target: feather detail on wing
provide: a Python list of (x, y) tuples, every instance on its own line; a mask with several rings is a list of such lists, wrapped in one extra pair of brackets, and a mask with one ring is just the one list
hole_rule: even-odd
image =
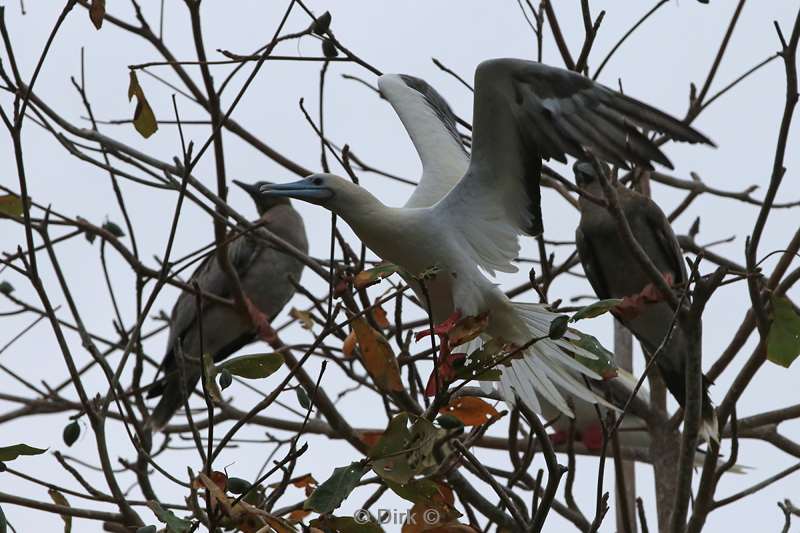
[(469, 157), (464, 148), (459, 134), (456, 128), (456, 121), (449, 105), (439, 93), (423, 80), (411, 76), (399, 74), (387, 74), (379, 77), (378, 84), (382, 96), (388, 100), (401, 120), (420, 158), (422, 165), (422, 175), (419, 183), (407, 201), (404, 207), (430, 207), (442, 198), (463, 176), (469, 164)]

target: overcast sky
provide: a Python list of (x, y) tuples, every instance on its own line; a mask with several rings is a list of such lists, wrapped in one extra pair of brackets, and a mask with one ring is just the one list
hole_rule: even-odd
[[(333, 15), (332, 29), (347, 47), (384, 72), (409, 73), (426, 79), (443, 93), (460, 116), (471, 116), (471, 92), (432, 65), (433, 56), (469, 80), (478, 62), (493, 57), (535, 58), (535, 39), (515, 0), (492, 1), (326, 2), (308, 2), (318, 14), (329, 8)], [(620, 49), (599, 78), (615, 88), (619, 78), (628, 93), (680, 117), (686, 112), (690, 83), (702, 84), (734, 9), (733, 1), (714, 0), (708, 5), (686, 0), (668, 3)], [(665, 150), (681, 179), (696, 171), (708, 185), (735, 191), (768, 183), (785, 93), (783, 65), (776, 60), (708, 108), (694, 125), (717, 143), (718, 149), (670, 144)], [(57, 36), (35, 91), (63, 116), (79, 124), (84, 111), (68, 77), (80, 75), (80, 48), (85, 47), (85, 79), (95, 115), (104, 120), (130, 117), (134, 105), (127, 102), (128, 65), (162, 58), (145, 42), (108, 24), (96, 32), (82, 7), (74, 10)], [(420, 166), (412, 146), (390, 106), (361, 85), (341, 78), (342, 73), (356, 74), (374, 83), (374, 76), (353, 64), (335, 63), (330, 66), (325, 98), (327, 134), (338, 144), (348, 143), (365, 161), (400, 175), (416, 179)], [(268, 62), (232, 116), (282, 154), (313, 170), (319, 167), (319, 143), (298, 109), (298, 100), (304, 97), (310, 110), (317, 110), (318, 62)], [(29, 123), (24, 136), (29, 192), (36, 200), (68, 215), (79, 215), (94, 222), (122, 221), (106, 174), (69, 156), (50, 135)], [(220, 58), (216, 48), (247, 54), (270, 40), (286, 2), (206, 1), (203, 7), (204, 33), (210, 58)], [(719, 89), (779, 48), (772, 20), (779, 21), (788, 37), (797, 7), (795, 2), (762, 2), (747, 4), (711, 91)], [(79, 239), (57, 250), (88, 328), (114, 339), (112, 310), (97, 257), (99, 247)], [(675, 222), (676, 233), (685, 233), (697, 215), (702, 218), (699, 243), (737, 237), (714, 249), (743, 263), (744, 240), (758, 213), (752, 206), (717, 198), (701, 197)], [(144, 260), (163, 253), (175, 200), (174, 192), (153, 190), (122, 182)], [(775, 502), (797, 494), (800, 482), (790, 477), (742, 503), (712, 513), (706, 530), (779, 530), (784, 519)], [(62, 2), (26, 0), (27, 16), (21, 16), (17, 0), (2, 1), (22, 75), (29, 78)], [(67, 372), (48, 325), (43, 322), (0, 356), (0, 362), (32, 380), (59, 384)], [(704, 368), (708, 368), (729, 341), (749, 305), (744, 283), (723, 287), (709, 305), (704, 322)], [(787, 370), (767, 363), (739, 404), (740, 417), (797, 402), (798, 365)], [(225, 137), (228, 177), (247, 180), (291, 181), (296, 177), (229, 134)], [(742, 441), (739, 461), (756, 468), (745, 476), (726, 476), (717, 493), (723, 497), (797, 462), (767, 445)], [(593, 13), (608, 8), (589, 63), (593, 69), (616, 41), (653, 2), (592, 2)], [(62, 451), (61, 433), (68, 415), (59, 414), (2, 425), (0, 445), (18, 441)], [(311, 437), (312, 452), (303, 457), (296, 472), (312, 472), (319, 481), (359, 456), (347, 444)], [(104, 126), (104, 132), (166, 161), (180, 152), (176, 128), (166, 125), (146, 141), (129, 126)], [(184, 2), (167, 1), (164, 39), (179, 59), (195, 59)], [(547, 239), (571, 240), (578, 215), (551, 190), (542, 194)], [(190, 251), (212, 240), (211, 222), (198, 208), (189, 207), (182, 215), (174, 256)], [(800, 221), (796, 210), (772, 213), (761, 246), (761, 254), (784, 247)], [(252, 477), (266, 458), (265, 447), (253, 446), (228, 450), (219, 463), (238, 477)], [(108, 260), (127, 326), (135, 318), (134, 278), (123, 262), (111, 252)], [(330, 214), (313, 206), (297, 205), (306, 222), (314, 257), (327, 255)], [(3, 504), (6, 515), (19, 532), (61, 528), (60, 517)], [(385, 426), (382, 406), (359, 402), (357, 393), (340, 402), (342, 412), (358, 426)], [(44, 479), (75, 486), (50, 455), (15, 460), (12, 466)], [(559, 20), (575, 56), (584, 38), (578, 2), (558, 2)], [(389, 205), (402, 205), (411, 188), (365, 173), (361, 183)], [(576, 490), (580, 505), (590, 516), (594, 507), (596, 460), (580, 460)], [(144, 74), (139, 78), (158, 118), (172, 118), (171, 91)], [(787, 173), (778, 196), (788, 201), (800, 198), (800, 156), (793, 143), (786, 154)], [(636, 473), (652, 529), (656, 522), (650, 466), (639, 465)], [(0, 183), (17, 189), (11, 145), (6, 135), (0, 143)], [(550, 291), (553, 298), (591, 293), (585, 280), (563, 275)], [(750, 341), (710, 393), (717, 403), (754, 345)], [(0, 347), (32, 321), (29, 315), (0, 318)], [(4, 476), (3, 491), (47, 500), (45, 489)], [(278, 47), (279, 54), (319, 55), (319, 41), (309, 38)], [(0, 249), (10, 251), (23, 242), (21, 231), (11, 223), (0, 225)], [(164, 463), (177, 475), (184, 475), (186, 463), (198, 467), (194, 453), (172, 453)], [(115, 426), (111, 446), (112, 457), (133, 457), (127, 436)], [(96, 463), (93, 439), (86, 434), (68, 453)], [(654, 183), (654, 196), (667, 212), (684, 197)], [(611, 320), (597, 319), (585, 328), (611, 346)], [(24, 281), (7, 270), (1, 273), (29, 303), (38, 301)], [(239, 190), (231, 190), (230, 203), (241, 212), (255, 216), (250, 200)], [(155, 474), (156, 485), (166, 501), (180, 502), (183, 494)], [(207, 118), (192, 102), (177, 98), (183, 119)], [(110, 14), (134, 21), (128, 1), (109, 1)], [(194, 173), (215, 189), (210, 153)], [(562, 65), (549, 32), (544, 45), (544, 62)], [(104, 378), (95, 372), (85, 382), (90, 395), (107, 390)], [(159, 1), (142, 0), (145, 16), (157, 28)], [(299, 10), (288, 19), (287, 32), (306, 28), (308, 19)], [(154, 308), (169, 311), (176, 296), (175, 290), (164, 290)], [(160, 358), (166, 338), (163, 334), (146, 343), (148, 353)], [(330, 394), (343, 386), (343, 378), (331, 369), (324, 383)], [(2, 390), (28, 396), (29, 391), (4, 374)], [(188, 127), (188, 136), (200, 145), (208, 136), (207, 127)], [(508, 288), (528, 278), (525, 270), (499, 279)], [(57, 305), (65, 302), (47, 268), (45, 278)], [(306, 271), (303, 280), (314, 293), (325, 290), (319, 279)], [(98, 522), (76, 521), (74, 531), (101, 531)], [(288, 342), (308, 342), (309, 333), (293, 331), (285, 337)], [(80, 361), (90, 360), (75, 336), (69, 338)], [(351, 511), (369, 495), (365, 490), (352, 497), (345, 509)], [(238, 388), (239, 406), (249, 406), (257, 399)], [(780, 428), (788, 437), (800, 438), (800, 424)], [(478, 457), (488, 462), (501, 456), (478, 449)], [(523, 255), (533, 256), (532, 240), (523, 243)], [(614, 521), (612, 512), (601, 529), (611, 532)], [(606, 488), (613, 491), (613, 472), (606, 472)], [(285, 311), (308, 303), (299, 296)], [(152, 70), (174, 80), (166, 66)], [(277, 384), (277, 375), (264, 383), (264, 391)], [(229, 67), (215, 69), (218, 84)], [(564, 523), (553, 512), (550, 527)], [(405, 503), (388, 500), (390, 506), (405, 509)], [(7, 111), (10, 101), (5, 93), (0, 100)], [(789, 141), (797, 141), (797, 120)], [(105, 489), (98, 475), (88, 476)], [(4, 413), (14, 406), (0, 402)], [(70, 498), (77, 507), (87, 503)]]

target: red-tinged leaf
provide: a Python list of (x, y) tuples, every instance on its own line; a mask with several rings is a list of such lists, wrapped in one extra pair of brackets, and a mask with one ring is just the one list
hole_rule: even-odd
[(358, 434), (359, 439), (366, 444), (370, 448), (374, 446), (380, 439), (384, 433), (383, 431), (363, 431)]
[(489, 313), (485, 312), (475, 316), (465, 317), (459, 320), (452, 329), (448, 332), (448, 339), (450, 346), (455, 347), (470, 341), (476, 338), (488, 327), (489, 321)]
[(310, 312), (300, 310), (296, 308), (292, 308), (289, 313), (290, 316), (300, 322), (303, 329), (310, 330), (312, 329), (314, 322)]
[(352, 358), (356, 346), (357, 340), (356, 336), (355, 331), (351, 331), (346, 338), (343, 344), (342, 351), (345, 358)]
[(372, 316), (375, 322), (379, 327), (383, 328), (387, 328), (390, 326), (390, 322), (388, 320), (386, 311), (379, 305), (372, 309)]
[(480, 398), (469, 396), (464, 396), (453, 399), (447, 406), (440, 409), (440, 413), (450, 415), (456, 417), (466, 426), (472, 426), (481, 425), (500, 416), (499, 412), (489, 404)]
[(299, 488), (303, 488), (311, 485), (316, 486), (318, 483), (311, 474), (307, 474), (291, 480), (293, 486)]
[[(640, 292), (636, 294), (623, 297), (621, 302), (617, 305), (611, 308), (611, 312), (616, 316), (623, 321), (631, 320), (637, 317), (645, 311), (647, 305), (664, 301), (666, 296), (652, 283), (648, 283)], [(663, 278), (669, 286), (673, 286), (673, 276), (669, 273), (664, 273)]]
[(311, 514), (311, 511), (303, 509), (297, 509), (293, 511), (288, 515), (288, 521), (292, 523), (300, 523), (303, 519)]
[(466, 358), (466, 354), (462, 353), (450, 353), (446, 358), (438, 360), (437, 367), (430, 375), (427, 383), (425, 392), (426, 396), (435, 396), (441, 390), (445, 389), (457, 376), (457, 365)]
[(391, 263), (385, 262), (369, 269), (359, 272), (355, 277), (353, 282), (355, 289), (362, 289), (379, 282), (380, 280), (397, 272), (401, 272), (400, 267)]
[(137, 101), (137, 105), (134, 114), (133, 122), (136, 129), (144, 138), (148, 138), (158, 130), (158, 123), (138, 81), (135, 71), (130, 70), (130, 81), (128, 93), (129, 101), (136, 95)]
[(92, 0), (90, 5), (89, 12), (90, 19), (98, 31), (102, 26), (104, 17), (106, 10), (105, 6), (106, 2), (105, 0)]
[(351, 324), (356, 335), (362, 358), (362, 362), (378, 387), (385, 391), (400, 391), (404, 389), (397, 360), (389, 344), (384, 337), (367, 323), (368, 322), (360, 317), (353, 320)]

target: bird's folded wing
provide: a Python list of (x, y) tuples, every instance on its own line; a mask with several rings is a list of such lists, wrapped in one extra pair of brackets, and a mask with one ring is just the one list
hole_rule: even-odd
[(442, 219), (464, 231), (464, 245), (489, 274), (496, 270), (513, 272), (517, 269), (511, 264), (518, 252), (517, 236), (521, 233), (536, 235), (542, 231), (539, 191), (541, 160), (553, 158), (566, 162), (565, 156), (585, 157), (585, 147), (604, 160), (625, 167), (631, 162), (648, 167), (653, 160), (671, 168), (669, 160), (638, 128), (663, 132), (680, 141), (711, 143), (706, 137), (674, 118), (648, 105), (609, 89), (579, 74), (529, 61), (514, 59), (497, 59), (483, 62), (478, 66), (475, 76), (472, 153), (469, 167), (464, 177), (436, 206)]

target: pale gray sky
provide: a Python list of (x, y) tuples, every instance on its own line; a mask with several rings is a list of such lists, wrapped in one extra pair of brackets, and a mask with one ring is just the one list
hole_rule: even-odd
[[(425, 78), (445, 95), (459, 116), (471, 116), (471, 93), (431, 63), (434, 56), (469, 80), (479, 61), (496, 56), (535, 58), (535, 40), (514, 0), (490, 1), (329, 2), (309, 1), (315, 12), (332, 11), (334, 32), (347, 47), (383, 71), (406, 73)], [(615, 87), (619, 77), (627, 93), (679, 116), (686, 111), (690, 82), (702, 84), (732, 13), (735, 2), (716, 0), (707, 5), (684, 0), (666, 5), (622, 47), (601, 75), (601, 82)], [(694, 125), (717, 143), (719, 149), (671, 144), (665, 149), (681, 179), (696, 171), (709, 185), (732, 191), (768, 183), (785, 92), (782, 64), (776, 60), (707, 109)], [(87, 89), (97, 118), (128, 118), (134, 107), (127, 102), (128, 64), (162, 59), (147, 43), (109, 25), (96, 32), (81, 7), (74, 9), (55, 41), (35, 91), (63, 116), (78, 123), (84, 111), (68, 77), (80, 75), (80, 47), (85, 47)], [(368, 163), (416, 179), (420, 166), (409, 140), (389, 105), (362, 86), (339, 76), (350, 72), (373, 82), (375, 77), (353, 64), (333, 63), (329, 70), (326, 97), (326, 131), (337, 144), (349, 143)], [(280, 152), (314, 170), (319, 166), (318, 140), (297, 108), (301, 96), (316, 111), (319, 63), (268, 62), (232, 116)], [(106, 217), (122, 222), (106, 174), (69, 156), (53, 138), (31, 123), (26, 126), (24, 140), (30, 195), (64, 213), (100, 222)], [(218, 47), (246, 54), (270, 39), (286, 2), (206, 1), (203, 7), (204, 31), (210, 58), (219, 58)], [(779, 48), (772, 21), (778, 20), (788, 36), (797, 7), (794, 1), (747, 4), (711, 91), (715, 91)], [(99, 246), (78, 240), (57, 250), (88, 327), (113, 339), (112, 310), (97, 257)], [(696, 216), (702, 216), (700, 243), (736, 236), (736, 240), (716, 249), (743, 263), (744, 240), (758, 212), (735, 201), (703, 197), (676, 222), (676, 232), (684, 234)], [(711, 513), (706, 530), (779, 530), (784, 519), (775, 502), (797, 494), (800, 482), (789, 477), (742, 503)], [(155, 191), (122, 182), (144, 259), (163, 254), (175, 199), (174, 192)], [(3, 2), (22, 74), (29, 77), (62, 4), (58, 1), (26, 0), (27, 15), (21, 17), (17, 0)], [(49, 327), (44, 322), (0, 356), (1, 362), (35, 382), (59, 383), (67, 373)], [(746, 286), (740, 283), (724, 287), (709, 305), (704, 326), (704, 368), (708, 368), (733, 334), (748, 305)], [(740, 402), (739, 417), (797, 402), (798, 364), (787, 370), (767, 363)], [(730, 494), (797, 462), (768, 445), (743, 441), (739, 461), (756, 468), (745, 476), (726, 476), (718, 491), (721, 497)], [(589, 64), (594, 68), (614, 43), (653, 2), (592, 1), (593, 12), (608, 9)], [(225, 135), (228, 176), (244, 180), (291, 181), (292, 175), (230, 135)], [(0, 445), (18, 441), (64, 451), (60, 435), (68, 415), (57, 414), (2, 425)], [(357, 459), (357, 453), (342, 443), (312, 438), (312, 452), (303, 457), (297, 470), (325, 480), (333, 468)], [(176, 128), (165, 126), (145, 141), (129, 126), (106, 126), (103, 131), (154, 156), (168, 160), (180, 151)], [(178, 59), (195, 59), (184, 2), (168, 0), (164, 36)], [(542, 193), (547, 238), (571, 240), (577, 214), (551, 190)], [(180, 256), (212, 239), (211, 223), (197, 208), (186, 208), (181, 219), (175, 254)], [(313, 206), (298, 205), (309, 232), (312, 256), (327, 255), (330, 214)], [(797, 228), (798, 210), (772, 213), (760, 253), (782, 248)], [(267, 456), (262, 446), (228, 450), (218, 465), (230, 464), (231, 475), (251, 478)], [(61, 528), (60, 517), (3, 504), (5, 514), (20, 532)], [(134, 318), (133, 276), (113, 252), (108, 261), (127, 324)], [(45, 455), (17, 460), (11, 466), (45, 479), (76, 486), (50, 456)], [(562, 29), (576, 56), (584, 36), (578, 2), (557, 2)], [(358, 425), (384, 426), (382, 406), (365, 404), (355, 394), (342, 401), (340, 409)], [(596, 460), (580, 460), (575, 494), (586, 514), (593, 514)], [(402, 204), (410, 188), (364, 173), (361, 183), (390, 205)], [(171, 91), (143, 74), (139, 78), (158, 117), (172, 118)], [(800, 198), (798, 151), (790, 144), (785, 163), (788, 170), (780, 194), (786, 200)], [(637, 466), (638, 481), (652, 530), (656, 519), (650, 466)], [(4, 133), (0, 149), (1, 183), (17, 188), (10, 143)], [(564, 275), (551, 289), (553, 298), (590, 293), (585, 281)], [(751, 341), (711, 391), (717, 403), (753, 346)], [(309, 38), (280, 46), (275, 53), (317, 56), (320, 42)], [(0, 346), (31, 322), (30, 316), (2, 318)], [(4, 491), (47, 500), (45, 489), (16, 480), (4, 482)], [(172, 453), (165, 463), (175, 475), (184, 475), (186, 463), (198, 467), (192, 451)], [(132, 458), (131, 447), (122, 429), (113, 425), (111, 455)], [(17, 226), (5, 223), (0, 234), (0, 249), (13, 250), (23, 237)], [(602, 318), (587, 324), (586, 329), (611, 345), (611, 321)], [(86, 435), (68, 453), (93, 462), (94, 440)], [(667, 211), (683, 197), (656, 184), (653, 194)], [(7, 269), (0, 277), (13, 282), (19, 296), (36, 303), (35, 293)], [(183, 495), (156, 474), (157, 491), (169, 501), (181, 501)], [(231, 190), (230, 202), (243, 213), (255, 213), (242, 191)], [(110, 13), (134, 21), (128, 2), (107, 2)], [(191, 102), (178, 98), (183, 119), (206, 118)], [(210, 154), (195, 171), (208, 186), (214, 184)], [(562, 63), (548, 32), (543, 60), (556, 66)], [(101, 375), (94, 372), (86, 382), (90, 395), (107, 391)], [(146, 17), (157, 27), (159, 1), (142, 0)], [(306, 28), (307, 18), (299, 11), (288, 19), (288, 32)], [(30, 393), (9, 377), (2, 376), (3, 391), (24, 395)], [(164, 289), (155, 307), (169, 311), (177, 292)], [(205, 142), (208, 128), (193, 126), (186, 133), (197, 145)], [(44, 275), (55, 303), (65, 303), (48, 268)], [(162, 334), (146, 344), (148, 352), (159, 358), (166, 338)], [(340, 388), (343, 378), (331, 369), (324, 383), (332, 392)], [(303, 281), (317, 294), (324, 289), (320, 279), (306, 271)], [(98, 523), (75, 520), (74, 531), (101, 531)], [(80, 361), (90, 360), (75, 335), (69, 338)], [(343, 509), (351, 511), (367, 498), (367, 492), (355, 494)], [(500, 280), (509, 287), (528, 277), (524, 271)], [(789, 437), (800, 438), (800, 425), (793, 423), (781, 428)], [(309, 333), (293, 331), (287, 341), (307, 342)], [(256, 399), (239, 388), (240, 405), (250, 406)], [(477, 450), (481, 460), (504, 459), (493, 452)], [(602, 531), (613, 531), (613, 513), (605, 520)], [(613, 492), (613, 471), (607, 471), (605, 487)], [(530, 257), (535, 249), (528, 238), (522, 252)], [(565, 525), (552, 513), (549, 529)], [(278, 381), (275, 376), (261, 385), (267, 391)], [(167, 66), (155, 70), (173, 79)], [(0, 100), (7, 110), (10, 98), (4, 93)], [(393, 507), (406, 508), (403, 502), (387, 500)], [(88, 475), (104, 489), (100, 475)], [(789, 142), (798, 140), (796, 122)], [(229, 68), (218, 67), (218, 82)], [(299, 307), (308, 303), (299, 297), (293, 303)], [(70, 497), (76, 507), (87, 503)]]

